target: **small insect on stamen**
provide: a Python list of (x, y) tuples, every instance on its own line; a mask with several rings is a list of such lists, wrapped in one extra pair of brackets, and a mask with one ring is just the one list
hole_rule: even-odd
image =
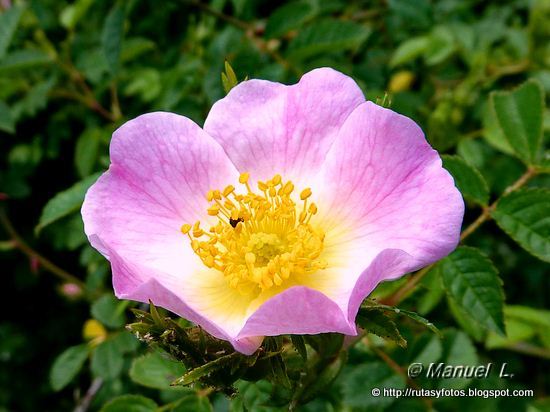
[(234, 228), (236, 228), (237, 224), (240, 222), (244, 222), (244, 219), (240, 217), (238, 219), (234, 219), (230, 218), (229, 221), (230, 225)]

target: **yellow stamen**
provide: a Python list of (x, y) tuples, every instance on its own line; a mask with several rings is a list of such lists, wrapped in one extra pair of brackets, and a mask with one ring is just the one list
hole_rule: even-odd
[(206, 267), (221, 271), (227, 279), (229, 286), (243, 293), (259, 293), (273, 287), (284, 287), (285, 282), (326, 268), (326, 262), (321, 258), (325, 236), (323, 231), (309, 222), (317, 212), (317, 205), (307, 203), (313, 192), (308, 187), (299, 193), (304, 205), (299, 210), (291, 196), (294, 190), (294, 184), (290, 181), (283, 182), (281, 175), (275, 175), (271, 180), (257, 182), (260, 194), (252, 192), (249, 183), (249, 173), (242, 173), (239, 177), (239, 183), (246, 187), (247, 194), (237, 194), (234, 186), (229, 185), (223, 191), (211, 190), (205, 195), (211, 205), (207, 210), (207, 215), (218, 217), (218, 223), (206, 230), (201, 229), (200, 222), (182, 225), (181, 231), (190, 237), (192, 250), (201, 258)]

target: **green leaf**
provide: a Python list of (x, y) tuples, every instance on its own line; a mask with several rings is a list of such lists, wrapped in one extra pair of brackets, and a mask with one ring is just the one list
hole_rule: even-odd
[(315, 11), (309, 2), (305, 1), (296, 1), (284, 5), (276, 9), (270, 16), (266, 24), (265, 35), (268, 38), (275, 38), (284, 35), (290, 30), (298, 28), (310, 19), (315, 16)]
[(461, 328), (463, 330), (476, 341), (482, 341), (486, 335), (486, 329), (478, 323), (467, 313), (463, 310), (461, 306), (452, 299), (447, 297), (448, 306), (453, 316), (457, 323)]
[(169, 410), (172, 412), (186, 412), (190, 411), (197, 412), (209, 412), (214, 411), (208, 397), (204, 396), (200, 396), (196, 394), (192, 394), (184, 397), (177, 401), (172, 409)]
[(102, 139), (103, 131), (98, 128), (89, 128), (84, 131), (77, 140), (75, 151), (75, 157), (74, 162), (79, 175), (82, 178), (89, 176), (93, 169), (97, 160), (100, 143)]
[[(478, 358), (475, 347), (469, 337), (464, 332), (455, 330), (446, 330), (443, 332), (444, 338), (442, 341), (443, 345), (443, 352), (442, 361), (445, 365), (462, 366), (478, 366)], [(472, 379), (458, 378), (452, 378), (450, 379), (440, 379), (438, 383), (438, 388), (447, 388), (460, 389), (466, 387)]]
[(88, 189), (97, 179), (101, 173), (97, 173), (86, 178), (67, 189), (55, 195), (53, 198), (48, 201), (43, 210), (38, 224), (34, 230), (37, 234), (45, 227), (58, 220), (70, 214), (79, 210), (84, 199), (85, 194)]
[(102, 49), (108, 64), (111, 74), (116, 75), (119, 69), (122, 41), (124, 32), (125, 10), (118, 2), (110, 11), (106, 19), (103, 27), (101, 39)]
[(317, 22), (302, 29), (299, 33), (291, 42), (288, 49), (289, 55), (289, 59), (301, 60), (312, 56), (337, 50), (357, 49), (371, 34), (370, 28), (348, 21), (342, 21), (329, 19), (325, 19)]
[(513, 155), (514, 151), (503, 132), (496, 117), (496, 113), (492, 108), (492, 104), (488, 103), (484, 108), (482, 117), (483, 137), (490, 145), (504, 153), (511, 155)]
[(97, 346), (92, 354), (91, 363), (91, 370), (94, 376), (100, 377), (106, 380), (116, 379), (121, 373), (124, 363), (123, 357), (116, 342), (111, 339), (109, 339)]
[(463, 195), (464, 197), (481, 205), (487, 205), (489, 201), (489, 190), (488, 186), (480, 172), (474, 167), (470, 165), (464, 160), (458, 156), (442, 155), (443, 166), (450, 172), (454, 179), (457, 187)]
[(504, 334), (503, 308), (504, 302), (504, 297), (501, 280), (496, 269), (488, 258), (477, 249), (468, 247), (461, 247), (437, 264), (444, 287), (449, 298), (454, 300), (463, 311), (485, 328)]
[(60, 15), (60, 21), (61, 25), (67, 29), (72, 30), (85, 15), (89, 8), (93, 4), (94, 0), (78, 0), (73, 3), (67, 6), (63, 9)]
[(14, 5), (0, 15), (0, 60), (4, 57), (7, 50), (11, 42), (14, 33), (20, 20), (24, 7), (20, 5)]
[(490, 95), (492, 107), (495, 112), (498, 123), (506, 139), (515, 152), (517, 156), (529, 165), (536, 164), (539, 158), (539, 153), (542, 137), (542, 131), (544, 103), (543, 99), (544, 95), (542, 87), (538, 81), (534, 80), (529, 80), (516, 89), (510, 92), (494, 92)]
[(371, 333), (394, 342), (404, 348), (407, 346), (407, 342), (401, 335), (395, 324), (391, 318), (383, 313), (381, 309), (372, 309), (362, 308), (356, 319), (357, 324), (363, 328), (366, 332)]
[(428, 334), (424, 334), (416, 338), (408, 352), (410, 363), (420, 363), (426, 366), (426, 365), (437, 362), (441, 357), (443, 352), (442, 344), (442, 340), (439, 336)]
[(163, 354), (157, 351), (155, 351), (138, 358), (133, 361), (129, 374), (131, 379), (138, 384), (156, 389), (166, 390), (171, 388), (170, 383), (177, 378), (183, 375), (186, 370), (183, 364), (169, 359), (167, 354)]
[(238, 84), (238, 80), (235, 73), (233, 69), (228, 61), (225, 61), (224, 67), (225, 71), (221, 74), (222, 83), (224, 90), (226, 94), (234, 87)]
[(417, 303), (417, 307), (418, 313), (424, 316), (431, 312), (439, 303), (445, 294), (445, 292), (443, 288), (438, 274), (436, 268), (431, 268), (428, 272), (422, 279), (420, 285), (420, 289), (426, 292), (420, 296)]
[(121, 52), (120, 59), (122, 63), (133, 60), (145, 53), (154, 49), (156, 44), (151, 40), (146, 38), (140, 37), (125, 38), (122, 47)]
[(511, 193), (505, 197), (501, 198), (492, 214), (498, 225), (521, 246), (526, 250), (543, 261), (550, 262), (550, 190), (541, 188), (539, 189), (521, 189)]
[(361, 310), (365, 309), (369, 310), (373, 308), (379, 308), (383, 310), (403, 315), (408, 317), (412, 320), (426, 327), (430, 330), (438, 335), (441, 335), (438, 329), (435, 325), (425, 318), (414, 312), (398, 308), (380, 304), (375, 303), (368, 301), (361, 306)]
[(91, 307), (91, 313), (94, 318), (106, 326), (112, 328), (118, 328), (124, 326), (126, 320), (124, 314), (124, 310), (128, 302), (126, 301), (119, 300), (110, 293), (102, 296), (93, 303)]
[(49, 377), (51, 386), (54, 391), (59, 391), (69, 384), (82, 368), (88, 356), (89, 351), (87, 344), (82, 344), (75, 346), (69, 347), (56, 358), (51, 368)]
[(425, 52), (429, 45), (430, 41), (429, 37), (425, 36), (419, 36), (407, 40), (400, 44), (398, 48), (395, 51), (389, 63), (389, 67), (395, 67), (409, 62), (415, 59), (420, 56)]
[(388, 366), (384, 363), (376, 361), (365, 364), (361, 364), (353, 368), (345, 369), (341, 379), (343, 399), (345, 404), (353, 410), (383, 410), (392, 404), (396, 398), (389, 396), (388, 397), (382, 396), (376, 397), (372, 396), (371, 392), (375, 387), (382, 391), (386, 388), (404, 389), (405, 385), (405, 380), (402, 376), (398, 375)]
[(6, 104), (6, 103), (0, 100), (0, 130), (11, 134), (15, 133), (15, 119), (14, 119), (10, 109)]
[(507, 335), (503, 337), (494, 333), (490, 333), (487, 337), (485, 344), (486, 348), (491, 349), (511, 347), (516, 343), (523, 341), (527, 341), (533, 337), (536, 332), (534, 326), (512, 318), (506, 317), (505, 323), (506, 327)]
[(156, 402), (151, 399), (138, 395), (123, 395), (113, 399), (104, 405), (100, 410), (100, 412), (154, 412), (157, 408)]
[(424, 57), (427, 65), (435, 65), (441, 63), (451, 55), (456, 49), (454, 37), (450, 29), (444, 26), (438, 26), (430, 33), (428, 45), (424, 51)]
[(26, 69), (33, 68), (51, 63), (52, 61), (51, 57), (39, 50), (26, 49), (22, 50), (18, 50), (7, 54), (4, 58), (0, 60), (0, 74), (4, 75), (11, 74)]

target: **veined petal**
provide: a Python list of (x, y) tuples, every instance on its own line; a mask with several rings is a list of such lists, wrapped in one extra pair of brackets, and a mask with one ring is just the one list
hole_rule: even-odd
[(367, 101), (357, 108), (347, 119), (327, 156), (320, 175), (318, 189), (322, 191), (319, 201), (319, 218), (326, 231), (326, 255), (335, 272), (334, 278), (325, 292), (332, 296), (349, 316), (355, 315), (359, 302), (381, 281), (395, 278), (440, 259), (452, 251), (458, 243), (465, 204), (451, 176), (441, 165), (441, 158), (427, 143), (421, 130), (411, 119)]
[[(221, 273), (212, 274), (194, 253), (187, 238), (180, 231), (182, 224), (205, 220), (208, 203), (204, 195), (213, 187), (222, 187), (238, 179), (238, 173), (219, 145), (190, 120), (184, 117), (167, 113), (151, 113), (128, 122), (115, 132), (111, 144), (111, 166), (88, 191), (82, 209), (85, 230), (92, 245), (109, 259), (113, 267), (113, 282), (117, 296), (146, 302), (150, 299), (154, 302), (192, 320), (198, 319), (204, 326), (211, 307), (226, 299), (236, 312), (238, 308), (230, 298), (215, 288), (223, 277)], [(225, 338), (237, 332), (243, 324), (243, 318), (231, 313), (215, 314), (208, 318), (217, 326), (208, 328), (217, 336), (223, 334)], [(199, 302), (197, 289), (205, 299)], [(197, 314), (202, 310), (206, 313), (199, 318)]]
[(355, 82), (349, 77), (329, 68), (320, 68), (305, 74), (297, 84), (290, 86), (262, 80), (252, 80), (243, 82), (231, 90), (227, 96), (213, 105), (203, 128), (220, 143), (240, 172), (248, 172), (258, 180), (270, 179), (276, 172), (300, 186), (304, 181), (307, 185), (307, 177), (317, 173), (341, 126), (352, 111), (364, 101), (364, 96)]

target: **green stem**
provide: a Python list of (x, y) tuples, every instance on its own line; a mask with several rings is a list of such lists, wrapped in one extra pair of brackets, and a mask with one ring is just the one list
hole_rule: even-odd
[(11, 222), (2, 208), (0, 208), (0, 223), (12, 240), (17, 248), (31, 259), (35, 259), (43, 268), (64, 281), (75, 284), (82, 288), (83, 290), (87, 289), (85, 283), (78, 278), (55, 264), (45, 257), (41, 255), (27, 244), (20, 236), (13, 226)]

